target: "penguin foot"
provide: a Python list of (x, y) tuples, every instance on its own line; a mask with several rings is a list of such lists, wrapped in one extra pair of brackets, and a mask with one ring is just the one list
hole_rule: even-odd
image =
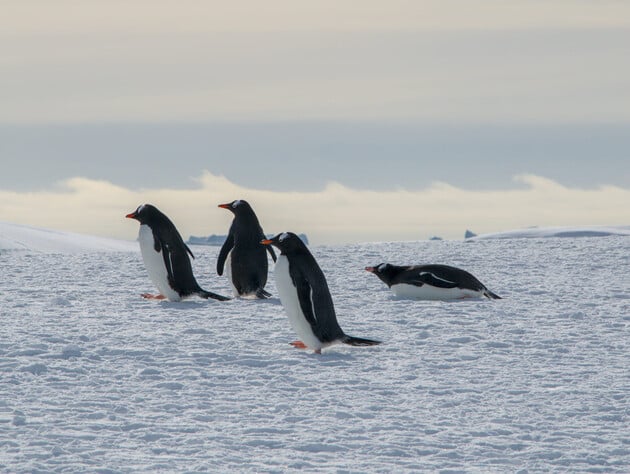
[(146, 299), (152, 299), (161, 300), (166, 299), (166, 296), (165, 296), (161, 294), (154, 295), (149, 293), (142, 293), (141, 296), (142, 297)]
[(303, 349), (307, 349), (307, 346), (301, 341), (297, 340), (297, 341), (290, 342), (290, 346), (291, 345), (296, 348)]

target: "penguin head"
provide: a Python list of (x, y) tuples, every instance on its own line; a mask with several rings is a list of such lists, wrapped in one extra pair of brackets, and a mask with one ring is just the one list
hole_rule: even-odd
[(276, 235), (270, 239), (264, 239), (260, 242), (264, 245), (272, 245), (278, 248), (281, 252), (285, 254), (299, 251), (305, 248), (304, 242), (295, 233), (289, 232), (284, 232)]
[(126, 215), (125, 217), (134, 219), (138, 220), (141, 224), (145, 224), (154, 219), (162, 213), (154, 206), (150, 204), (142, 204), (133, 212)]
[(387, 284), (398, 272), (397, 267), (388, 263), (382, 263), (375, 266), (371, 266), (365, 267), (365, 270), (376, 275), (380, 279)]
[(240, 200), (235, 200), (229, 203), (219, 204), (218, 207), (229, 210), (236, 215), (252, 212), (252, 208), (247, 201), (238, 199)]

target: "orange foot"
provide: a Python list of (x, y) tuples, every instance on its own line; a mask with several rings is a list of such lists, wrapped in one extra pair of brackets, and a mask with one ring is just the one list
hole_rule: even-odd
[(307, 346), (301, 341), (297, 340), (297, 341), (290, 342), (290, 346), (291, 345), (296, 348), (303, 349), (307, 349)]
[(141, 296), (146, 299), (152, 299), (161, 300), (166, 299), (166, 296), (165, 296), (161, 294), (154, 295), (149, 293), (145, 293), (141, 294)]

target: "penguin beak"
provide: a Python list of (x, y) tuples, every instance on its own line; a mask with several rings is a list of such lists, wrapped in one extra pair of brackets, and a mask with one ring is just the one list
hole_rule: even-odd
[(130, 213), (125, 216), (126, 218), (130, 218), (135, 219), (137, 216), (135, 212), (131, 212), (133, 213)]
[(218, 207), (221, 208), (230, 210), (231, 208), (230, 204), (228, 203), (224, 204), (219, 204)]
[(371, 273), (375, 273), (375, 268), (373, 267), (368, 267), (370, 266), (366, 267), (365, 266), (365, 270)]
[(260, 243), (264, 245), (270, 245), (274, 242), (270, 239), (262, 239)]

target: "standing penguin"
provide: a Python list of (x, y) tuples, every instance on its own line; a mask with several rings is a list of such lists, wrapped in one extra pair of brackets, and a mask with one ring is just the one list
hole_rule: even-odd
[(396, 296), (428, 300), (450, 300), (480, 297), (484, 296), (490, 299), (500, 299), (502, 298), (489, 290), (475, 277), (467, 271), (452, 266), (436, 264), (405, 266), (398, 266), (387, 263), (383, 263), (378, 265), (364, 268), (365, 270), (374, 274), (392, 289)]
[(263, 244), (276, 246), (281, 252), (275, 267), (276, 284), (282, 305), (287, 313), (291, 325), (302, 340), (291, 343), (296, 347), (313, 349), (318, 355), (323, 348), (339, 342), (355, 346), (369, 346), (379, 344), (380, 341), (359, 338), (346, 335), (338, 324), (331, 295), (324, 274), (315, 259), (301, 239), (295, 233), (286, 232), (277, 235), (271, 239), (262, 240)]
[(161, 293), (159, 295), (143, 294), (144, 298), (165, 299), (172, 301), (179, 301), (183, 298), (194, 295), (204, 298), (211, 298), (223, 301), (229, 298), (204, 290), (198, 284), (193, 275), (191, 263), (187, 254), (194, 258), (193, 253), (184, 242), (181, 236), (170, 219), (155, 207), (149, 204), (143, 204), (125, 217), (140, 221), (139, 240), (141, 252), (147, 271), (151, 280)]
[(227, 237), (220, 251), (217, 262), (217, 274), (222, 276), (224, 267), (235, 296), (266, 298), (272, 295), (264, 290), (268, 274), (267, 250), (275, 263), (276, 257), (273, 247), (266, 247), (260, 243), (265, 236), (256, 215), (247, 201), (243, 200), (236, 200), (230, 203), (217, 206), (230, 211), (235, 215)]

